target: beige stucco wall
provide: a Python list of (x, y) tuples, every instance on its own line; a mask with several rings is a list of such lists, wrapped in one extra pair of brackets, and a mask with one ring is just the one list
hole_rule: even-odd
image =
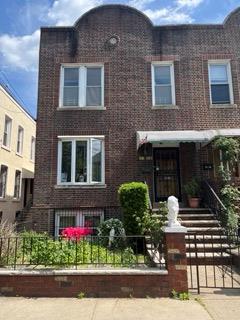
[[(15, 218), (16, 211), (23, 209), (24, 178), (34, 178), (34, 163), (30, 158), (32, 136), (36, 138), (36, 123), (7, 92), (0, 84), (0, 166), (5, 164), (8, 168), (6, 191), (6, 198), (0, 198), (0, 213), (2, 210), (2, 219), (13, 221)], [(5, 119), (5, 114), (12, 119), (11, 138), (9, 151), (2, 145), (3, 139)], [(21, 188), (21, 198), (18, 200), (13, 200), (15, 179), (15, 171), (19, 169), (22, 173)], [(17, 146), (18, 126), (20, 125), (24, 129), (23, 144), (22, 156), (16, 154)]]

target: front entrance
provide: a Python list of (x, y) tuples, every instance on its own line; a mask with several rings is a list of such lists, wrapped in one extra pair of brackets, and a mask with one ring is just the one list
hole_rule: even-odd
[(166, 199), (171, 195), (175, 195), (181, 202), (180, 182), (179, 159), (179, 148), (154, 148), (153, 152), (154, 160), (154, 178), (155, 200), (156, 202), (168, 200)]

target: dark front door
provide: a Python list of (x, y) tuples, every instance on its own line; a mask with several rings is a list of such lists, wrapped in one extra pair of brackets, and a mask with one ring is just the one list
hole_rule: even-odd
[(155, 202), (161, 201), (165, 201), (170, 195), (175, 195), (181, 202), (180, 195), (181, 195), (180, 190), (180, 185), (179, 162), (179, 148), (154, 148), (154, 169), (155, 191)]

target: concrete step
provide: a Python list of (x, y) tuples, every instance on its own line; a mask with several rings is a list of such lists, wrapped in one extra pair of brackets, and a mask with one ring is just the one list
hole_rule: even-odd
[(231, 262), (232, 259), (230, 255), (226, 253), (214, 253), (214, 257), (213, 255), (210, 251), (209, 253), (198, 252), (196, 257), (195, 253), (188, 252), (186, 255), (187, 255), (187, 261), (188, 265), (197, 265), (195, 264), (202, 265), (227, 265), (231, 264), (232, 260)]
[(223, 229), (220, 227), (190, 227), (188, 228), (187, 229), (188, 233), (202, 234), (207, 235), (219, 235), (223, 234)]
[(188, 243), (190, 244), (186, 244), (186, 251), (195, 253), (196, 249), (199, 254), (201, 252), (210, 253), (211, 251), (212, 255), (215, 255), (215, 253), (224, 252), (226, 252), (227, 249), (229, 249), (229, 245), (225, 243), (197, 243), (195, 249), (195, 244), (193, 243)]
[(215, 216), (213, 214), (209, 213), (199, 215), (194, 213), (195, 214), (191, 214), (187, 213), (185, 214), (179, 214), (178, 217), (180, 219), (183, 221), (186, 220), (214, 220), (215, 218)]
[(181, 225), (187, 227), (187, 228), (192, 227), (209, 227), (207, 228), (215, 227), (219, 227), (219, 223), (218, 220), (183, 220), (182, 222), (181, 220)]
[[(211, 243), (225, 243), (227, 241), (227, 237), (224, 235), (196, 235), (196, 239), (197, 243), (206, 243), (204, 244)], [(186, 244), (187, 243), (195, 243), (195, 237), (193, 235), (187, 234), (185, 237)]]

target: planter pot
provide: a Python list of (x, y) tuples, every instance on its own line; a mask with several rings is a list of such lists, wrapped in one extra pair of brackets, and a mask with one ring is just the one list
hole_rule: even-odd
[(200, 203), (200, 198), (193, 198), (189, 197), (188, 199), (189, 207), (192, 208), (198, 208)]

